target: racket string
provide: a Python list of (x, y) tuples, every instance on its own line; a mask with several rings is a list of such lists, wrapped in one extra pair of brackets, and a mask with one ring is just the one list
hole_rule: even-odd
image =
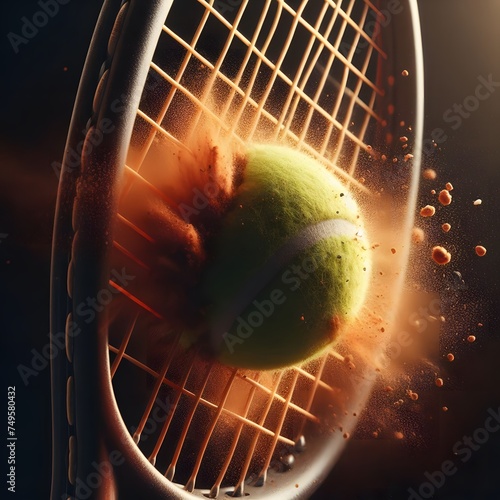
[[(133, 184), (139, 183), (171, 208), (176, 204), (140, 170), (158, 135), (178, 150), (193, 155), (187, 144), (203, 120), (208, 119), (216, 124), (220, 133), (231, 136), (238, 143), (261, 139), (269, 130), (273, 139), (292, 143), (314, 156), (363, 193), (373, 195), (372, 191), (355, 178), (355, 166), (361, 151), (371, 152), (364, 138), (372, 125), (382, 123), (383, 119), (374, 109), (377, 99), (385, 93), (371, 74), (376, 60), (388, 57), (372, 35), (364, 29), (367, 18), (372, 14), (378, 19), (383, 15), (367, 0), (354, 21), (355, 0), (349, 2), (325, 0), (315, 18), (310, 15), (308, 2), (302, 1), (295, 10), (286, 0), (265, 0), (250, 37), (244, 32), (245, 16), (250, 17), (248, 0), (243, 0), (231, 21), (217, 11), (213, 1), (198, 0), (192, 3), (202, 8), (196, 29), (190, 37), (184, 37), (167, 18), (158, 47), (175, 47), (184, 53), (177, 66), (169, 67), (158, 52), (150, 65), (150, 74), (158, 75), (165, 94), (154, 111), (142, 106), (137, 113), (135, 133), (141, 146), (126, 165), (127, 186), (122, 195), (122, 203)], [(123, 332), (124, 339), (118, 348), (109, 344), (113, 374), (118, 373), (125, 361), (154, 382), (135, 436), (141, 448), (140, 438), (159, 394), (165, 389), (174, 394), (172, 407), (148, 456), (151, 463), (162, 470), (168, 479), (173, 480), (185, 449), (193, 453), (188, 437), (200, 428), (197, 419), (201, 411), (212, 416), (190, 471), (183, 484), (189, 492), (195, 488), (211, 440), (217, 439), (219, 427), (230, 423), (232, 439), (210, 487), (210, 496), (215, 498), (232, 469), (241, 471), (234, 483), (234, 495), (242, 494), (250, 475), (262, 484), (280, 444), (292, 450), (309, 425), (321, 425), (321, 416), (314, 410), (318, 400), (326, 396), (334, 402), (341, 390), (332, 383), (330, 364), (342, 365), (343, 356), (335, 351), (327, 353), (314, 363), (291, 368), (273, 375), (271, 382), (261, 374), (250, 377), (239, 371), (226, 370), (224, 376), (229, 376), (222, 393), (212, 394), (205, 393), (222, 368), (195, 362), (195, 356), (175, 377), (169, 371), (171, 360), (158, 371), (129, 347), (131, 337), (141, 334), (137, 313), (132, 327)], [(204, 37), (215, 26), (228, 30), (223, 46), (215, 60), (200, 50)], [(161, 319), (162, 315), (135, 294), (112, 284), (123, 296), (139, 307), (140, 314)], [(167, 460), (163, 450), (181, 407), (184, 424), (172, 453)], [(123, 213), (117, 215), (117, 220), (150, 244), (156, 241), (142, 226)], [(116, 250), (138, 267), (147, 270), (148, 264), (120, 241), (115, 241)], [(243, 383), (246, 391), (245, 402), (236, 409), (227, 404), (237, 386)], [(200, 385), (195, 387), (189, 382), (192, 371), (207, 369)], [(178, 109), (184, 109), (186, 118), (182, 131), (172, 120)], [(294, 62), (296, 41), (300, 37), (307, 39), (300, 58)], [(227, 74), (235, 48), (239, 48), (237, 70)], [(287, 34), (277, 53), (275, 44), (280, 29), (285, 25)], [(351, 32), (348, 53), (343, 44), (347, 31)], [(267, 443), (265, 454), (257, 453), (261, 440)], [(238, 451), (244, 441), (246, 449), (243, 457)], [(175, 352), (179, 345), (174, 341), (170, 354)], [(255, 416), (255, 408), (264, 406), (264, 410)], [(209, 77), (197, 79), (205, 71)], [(279, 100), (275, 93), (275, 88), (280, 89)], [(349, 129), (355, 119), (357, 128)], [(286, 379), (289, 384), (285, 387), (280, 383)]]
[[(234, 112), (237, 119), (231, 120), (233, 133), (238, 124), (243, 111), (251, 107), (254, 111), (253, 125), (245, 136), (240, 129), (236, 136), (241, 141), (255, 136), (255, 123), (264, 118), (275, 131), (284, 132), (288, 138), (299, 144), (303, 141), (304, 127), (299, 135), (291, 131), (289, 122), (284, 129), (283, 121), (286, 111), (279, 116), (272, 114), (266, 107), (269, 103), (268, 97), (257, 101), (251, 95), (259, 85), (255, 81), (255, 77), (261, 65), (273, 73), (272, 79), (268, 81), (267, 90), (277, 78), (292, 90), (290, 95), (296, 94), (296, 98), (302, 101), (319, 116), (329, 124), (329, 132), (319, 153), (316, 148), (309, 146), (308, 151), (324, 157), (328, 148), (339, 152), (344, 143), (339, 143), (335, 149), (327, 138), (331, 136), (332, 130), (342, 131), (345, 137), (366, 151), (370, 150), (358, 135), (347, 130), (348, 123), (339, 121), (339, 110), (341, 97), (348, 93), (346, 84), (337, 92), (337, 103), (333, 113), (318, 103), (319, 96), (325, 93), (324, 87), (317, 89), (315, 98), (311, 98), (309, 94), (296, 85), (292, 79), (274, 62), (267, 57), (266, 48), (272, 38), (273, 32), (269, 33), (268, 39), (260, 51), (255, 45), (255, 39), (248, 39), (235, 29), (234, 25), (226, 21), (227, 27), (231, 32), (231, 36), (236, 37), (248, 48), (239, 72), (244, 70), (250, 51), (257, 59), (254, 73), (246, 90), (242, 88), (241, 81), (235, 80), (225, 75), (221, 70), (223, 57), (213, 64), (190, 44), (177, 35), (172, 28), (164, 25), (164, 31), (172, 41), (182, 46), (188, 52), (183, 62), (182, 75), (186, 74), (190, 59), (193, 58), (208, 69), (211, 75), (203, 97), (199, 99), (190, 87), (181, 81), (178, 74), (175, 79), (153, 62), (152, 67), (172, 86), (168, 98), (172, 107), (175, 94), (180, 92), (192, 102), (196, 111), (193, 123), (197, 123), (202, 112), (217, 122), (221, 128), (227, 129), (227, 110), (235, 106), (235, 95), (244, 99)], [(364, 85), (368, 85), (379, 95), (383, 95), (383, 91), (366, 74), (366, 67), (357, 68), (350, 58), (346, 58), (339, 49), (339, 41), (342, 37), (338, 36), (334, 44), (315, 30), (315, 26), (307, 22), (285, 3), (279, 2), (279, 8), (291, 14), (295, 13), (296, 22), (307, 29), (328, 51), (334, 61), (338, 61)], [(229, 96), (224, 105), (224, 112), (220, 116), (211, 110), (207, 104), (207, 94), (215, 84), (218, 79), (230, 88)], [(349, 26), (357, 26), (357, 41), (362, 35), (366, 38), (366, 32), (350, 19), (352, 0), (346, 13), (335, 3), (333, 14), (343, 19), (343, 24), (340, 28), (339, 35)], [(358, 108), (372, 115), (371, 97), (368, 103), (359, 98), (359, 93), (350, 92), (351, 99), (355, 99)], [(141, 117), (147, 120), (150, 125), (167, 137), (168, 132), (159, 125), (159, 121), (149, 117), (140, 110)], [(212, 12), (207, 4), (203, 21), (200, 27), (208, 22), (207, 12)], [(380, 50), (375, 43), (369, 43), (370, 52), (375, 48)], [(357, 50), (357, 44), (351, 44), (351, 49)], [(332, 168), (339, 169), (331, 160)], [(276, 15), (276, 25), (281, 16)], [(190, 127), (191, 134), (197, 127)], [(167, 111), (164, 106), (161, 116)], [(376, 116), (377, 121), (382, 121), (380, 117)], [(197, 41), (201, 35), (197, 33)], [(284, 50), (278, 60), (283, 57)], [(361, 122), (366, 123), (366, 119), (362, 119)], [(332, 81), (330, 76), (326, 81)], [(269, 97), (266, 90), (265, 96)], [(241, 8), (242, 13), (245, 4)], [(183, 141), (177, 139), (178, 143)]]
[[(195, 358), (191, 356), (191, 362), (186, 362), (187, 370), (178, 386), (168, 377), (167, 373), (172, 357), (168, 360), (159, 374), (125, 352), (128, 340), (117, 349), (110, 345), (110, 350), (120, 356), (120, 362), (126, 360), (152, 375), (156, 382), (149, 396), (147, 407), (134, 434), (134, 440), (140, 444), (140, 434), (146, 423), (160, 392), (160, 384), (170, 386), (177, 393), (172, 403), (167, 419), (155, 444), (154, 450), (149, 456), (150, 462), (155, 466), (157, 457), (162, 446), (182, 396), (188, 396), (194, 403), (189, 418), (184, 420), (184, 428), (177, 442), (177, 449), (165, 473), (166, 477), (172, 480), (188, 433), (198, 406), (203, 405), (213, 412), (211, 427), (206, 433), (199, 451), (196, 465), (186, 485), (188, 489), (195, 484), (197, 473), (201, 465), (209, 441), (222, 416), (226, 417), (224, 425), (228, 422), (227, 417), (236, 418), (234, 428), (233, 443), (227, 454), (218, 476), (212, 487), (219, 488), (231, 462), (235, 460), (234, 452), (244, 427), (254, 429), (254, 440), (248, 448), (247, 460), (251, 461), (254, 456), (258, 441), (266, 435), (271, 441), (266, 448), (268, 452), (264, 465), (257, 476), (261, 480), (265, 479), (264, 473), (273, 457), (278, 442), (292, 449), (300, 437), (307, 421), (318, 425), (320, 419), (309, 411), (319, 387), (327, 388), (330, 393), (338, 394), (340, 390), (330, 386), (321, 380), (327, 358), (332, 354), (327, 354), (322, 357), (317, 372), (308, 371), (301, 367), (294, 367), (275, 375), (275, 383), (269, 386), (260, 382), (261, 374), (257, 373), (254, 379), (234, 369), (219, 401), (214, 397), (211, 401), (203, 394), (213, 369), (208, 370), (202, 385), (196, 389), (187, 389), (186, 383), (194, 365)], [(226, 408), (226, 401), (236, 379), (246, 382), (250, 387), (243, 411), (238, 414)], [(303, 407), (293, 402), (293, 394), (299, 378), (314, 382), (313, 388), (309, 392), (309, 398)], [(267, 409), (257, 421), (250, 420), (248, 414), (257, 391), (267, 395), (268, 400)], [(288, 438), (281, 433), (284, 422), (290, 411), (296, 415), (293, 417), (295, 433)], [(269, 418), (271, 407), (276, 414), (276, 408), (282, 408), (279, 420), (272, 428), (265, 422)], [(280, 381), (291, 374), (293, 378), (292, 385), (284, 385), (279, 391)], [(344, 359), (337, 352), (335, 358)], [(116, 367), (116, 359), (112, 367)]]

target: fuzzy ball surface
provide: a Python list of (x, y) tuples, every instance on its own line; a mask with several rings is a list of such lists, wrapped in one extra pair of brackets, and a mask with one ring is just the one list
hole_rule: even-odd
[(360, 310), (368, 288), (370, 272), (370, 256), (358, 206), (346, 187), (320, 163), (308, 156), (288, 147), (271, 145), (250, 145), (247, 151), (243, 179), (212, 243), (206, 269), (202, 279), (202, 292), (206, 305), (206, 327), (212, 350), (220, 361), (228, 365), (248, 369), (272, 369), (286, 367), (314, 357), (335, 341), (344, 327)]

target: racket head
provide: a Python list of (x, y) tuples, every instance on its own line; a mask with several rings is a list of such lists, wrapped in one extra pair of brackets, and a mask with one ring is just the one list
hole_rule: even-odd
[[(52, 498), (74, 494), (79, 484), (89, 487), (94, 498), (108, 498), (112, 495), (133, 498), (145, 495), (149, 498), (185, 498), (213, 496), (214, 490), (207, 486), (186, 492), (166, 479), (148, 460), (131, 436), (130, 423), (124, 417), (127, 403), (120, 399), (112, 382), (108, 335), (110, 320), (108, 309), (95, 310), (91, 322), (80, 306), (109, 288), (110, 272), (113, 266), (110, 250), (114, 243), (114, 233), (125, 168), (133, 160), (140, 164), (141, 155), (130, 154), (129, 143), (138, 137), (146, 144), (151, 136), (139, 122), (145, 117), (136, 118), (140, 103), (148, 103), (151, 93), (147, 75), (164, 71), (160, 65), (173, 62), (160, 53), (160, 60), (155, 62), (154, 53), (158, 39), (165, 35), (171, 36), (180, 2), (108, 2), (104, 6), (94, 37), (82, 79), (68, 138), (67, 151), (74, 150), (81, 139), (80, 135), (89, 118), (97, 129), (112, 128), (95, 147), (89, 147), (75, 169), (68, 153), (63, 162), (54, 237), (52, 295), (52, 335), (65, 330), (66, 355), (53, 358), (52, 370), (54, 457)], [(387, 57), (376, 57), (377, 70), (371, 84), (383, 87), (382, 94), (376, 93), (372, 108), (381, 112), (381, 121), (370, 130), (369, 122), (364, 132), (377, 144), (382, 144), (386, 155), (401, 155), (395, 132), (401, 120), (412, 124), (413, 158), (405, 174), (399, 174), (398, 183), (407, 185), (407, 190), (387, 193), (380, 200), (390, 208), (393, 218), (390, 234), (400, 234), (402, 251), (398, 253), (399, 281), (392, 285), (391, 296), (396, 298), (403, 281), (418, 184), (420, 141), (422, 130), (422, 60), (416, 2), (401, 2), (402, 7), (371, 41), (378, 47), (381, 39), (390, 50), (383, 50)], [(336, 378), (345, 380), (343, 388), (349, 403), (342, 418), (329, 427), (342, 427), (343, 432), (314, 433), (304, 450), (290, 438), (283, 444), (287, 453), (273, 456), (273, 468), (255, 473), (236, 486), (237, 494), (249, 493), (259, 497), (306, 498), (338, 459), (346, 441), (344, 434), (352, 432), (368, 396), (374, 377), (372, 367), (359, 365), (359, 377), (350, 377), (348, 368), (337, 361)], [(296, 111), (280, 122), (280, 112), (273, 117), (272, 106), (262, 115), (265, 122), (275, 121), (276, 140), (295, 142), (298, 148), (316, 156), (362, 193), (366, 191), (357, 168), (359, 154), (368, 153), (370, 144), (346, 134), (344, 153), (327, 144), (330, 157), (321, 153), (318, 138), (299, 137), (300, 124), (294, 125), (293, 117)], [(209, 19), (229, 28), (243, 8), (240, 4), (225, 18), (212, 2), (193, 2), (193, 13), (201, 7)], [(253, 133), (232, 123), (233, 133), (240, 141), (259, 139), (259, 120), (254, 120)], [(379, 165), (373, 184), (379, 187), (393, 185), (394, 178), (383, 173), (383, 166)], [(338, 59), (359, 56), (353, 39), (343, 50), (333, 50)], [(154, 118), (180, 144), (185, 139), (181, 134), (175, 138), (176, 125)], [(392, 75), (396, 80), (404, 69), (412, 76), (392, 86), (382, 80)], [(114, 472), (96, 472), (96, 465), (110, 462)], [(293, 478), (287, 473), (286, 454), (293, 457)], [(217, 492), (233, 492), (236, 485), (222, 485)], [(94, 488), (87, 481), (97, 473), (100, 485)], [(198, 108), (211, 110), (207, 101), (199, 101)], [(386, 143), (387, 130), (395, 136), (391, 145)], [(289, 9), (300, 8), (300, 2), (287, 2)], [(200, 52), (198, 62), (211, 62)], [(362, 7), (378, 11), (369, 1)], [(193, 91), (185, 86), (184, 98)], [(90, 127), (87, 139), (95, 138)], [(395, 113), (385, 113), (391, 104)], [(268, 476), (262, 488), (262, 474)], [(333, 80), (332, 89), (341, 84)], [(361, 98), (354, 97), (355, 107)], [(126, 282), (128, 274), (119, 276)], [(360, 53), (366, 56), (366, 45)], [(157, 127), (148, 125), (157, 134)], [(110, 356), (116, 360), (116, 350)], [(161, 27), (167, 18), (166, 29)], [(296, 110), (302, 105), (299, 98)]]

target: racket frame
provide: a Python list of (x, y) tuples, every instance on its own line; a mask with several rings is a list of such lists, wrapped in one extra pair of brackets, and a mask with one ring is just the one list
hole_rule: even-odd
[[(51, 286), (51, 334), (54, 339), (65, 331), (65, 353), (53, 353), (51, 365), (53, 457), (51, 500), (74, 497), (76, 488), (82, 483), (91, 490), (89, 498), (151, 498), (204, 498), (200, 492), (187, 493), (165, 479), (146, 459), (133, 441), (121, 418), (114, 396), (111, 383), (107, 337), (107, 310), (95, 311), (95, 318), (88, 322), (81, 316), (79, 306), (109, 287), (109, 252), (112, 245), (113, 223), (119, 188), (116, 181), (121, 176), (141, 94), (160, 32), (173, 0), (128, 1), (106, 0), (98, 20), (83, 71), (69, 130), (61, 174), (54, 227)], [(401, 1), (404, 8), (390, 28), (395, 40), (407, 40), (406, 44), (396, 45), (393, 61), (393, 71), (407, 70), (413, 77), (387, 97), (400, 115), (413, 125), (413, 165), (407, 196), (407, 216), (403, 223), (403, 234), (410, 235), (413, 224), (413, 210), (417, 196), (423, 122), (423, 63), (419, 21), (416, 0)], [(327, 475), (343, 449), (342, 435), (331, 436), (331, 446), (311, 446), (302, 460), (297, 462), (292, 481), (268, 481), (265, 489), (249, 486), (246, 491), (261, 498), (271, 497), (302, 498), (308, 496)], [(78, 166), (74, 166), (70, 152), (75, 151), (82, 138), (82, 130), (88, 130), (85, 140), (90, 141), (94, 128), (109, 122), (101, 143), (94, 147), (89, 141)], [(356, 406), (363, 409), (373, 380), (368, 377), (362, 385)], [(98, 466), (110, 462), (116, 466), (111, 470)], [(346, 427), (355, 427), (355, 418), (349, 418)], [(309, 457), (315, 457), (314, 466), (310, 467)], [(120, 11), (122, 24), (115, 23)], [(270, 478), (276, 474), (270, 470)]]

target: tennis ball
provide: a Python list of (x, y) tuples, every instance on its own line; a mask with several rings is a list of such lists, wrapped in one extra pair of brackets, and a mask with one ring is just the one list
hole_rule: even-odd
[(342, 329), (360, 310), (369, 283), (370, 260), (358, 207), (345, 186), (331, 173), (314, 159), (287, 147), (272, 145), (253, 145), (248, 147), (242, 181), (237, 189), (231, 206), (220, 221), (220, 228), (212, 239), (201, 287), (206, 307), (206, 326), (212, 349), (219, 360), (227, 365), (250, 369), (274, 369), (298, 363), (319, 353), (337, 339)]

